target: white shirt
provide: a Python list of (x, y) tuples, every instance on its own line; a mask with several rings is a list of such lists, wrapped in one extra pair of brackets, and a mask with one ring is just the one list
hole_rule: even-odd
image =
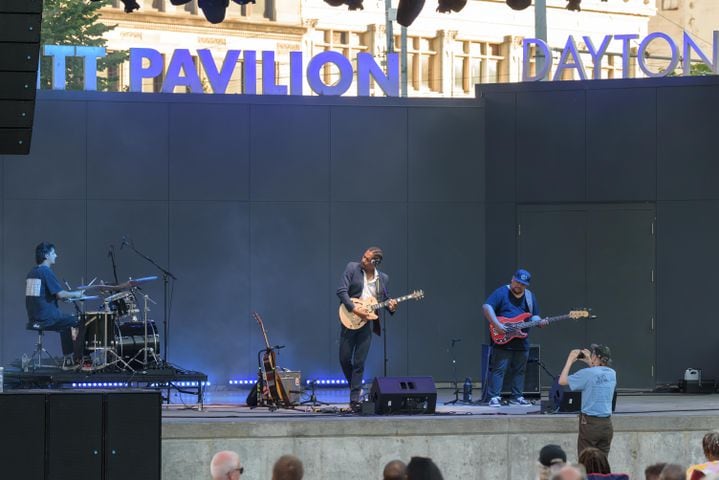
[(363, 272), (363, 288), (362, 293), (360, 299), (366, 299), (370, 298), (377, 299), (378, 297), (377, 292), (377, 288), (379, 281), (379, 274), (377, 269), (375, 269), (373, 277), (368, 279), (367, 272)]

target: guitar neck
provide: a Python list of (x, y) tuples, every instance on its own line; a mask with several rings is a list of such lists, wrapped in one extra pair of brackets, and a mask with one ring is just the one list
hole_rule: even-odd
[(264, 326), (263, 322), (261, 318), (258, 313), (254, 312), (253, 315), (260, 327), (263, 335), (267, 350), (270, 350), (270, 345)]
[(548, 317), (544, 319), (537, 320), (526, 322), (522, 322), (521, 324), (517, 324), (517, 327), (522, 329), (529, 328), (537, 326), (544, 321), (550, 323), (571, 318), (569, 314), (560, 315), (552, 317)]
[(409, 294), (404, 296), (403, 296), (392, 299), (389, 299), (385, 301), (378, 303), (374, 304), (371, 308), (374, 310), (378, 310), (385, 307), (389, 305), (389, 302), (393, 300), (397, 302), (398, 303), (414, 298), (416, 296), (413, 294)]

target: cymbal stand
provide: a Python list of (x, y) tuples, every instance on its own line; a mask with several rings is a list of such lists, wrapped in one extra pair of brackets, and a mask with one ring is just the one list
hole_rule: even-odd
[[(158, 303), (153, 300), (147, 294), (143, 294), (144, 300), (143, 312), (144, 334), (144, 347), (136, 353), (129, 362), (137, 361), (141, 363), (144, 369), (148, 368), (148, 354), (152, 358), (152, 362), (155, 366), (159, 363), (159, 359), (153, 347), (148, 347), (148, 313), (150, 310), (148, 306), (148, 301), (156, 305)], [(143, 355), (142, 361), (138, 360), (138, 356)]]

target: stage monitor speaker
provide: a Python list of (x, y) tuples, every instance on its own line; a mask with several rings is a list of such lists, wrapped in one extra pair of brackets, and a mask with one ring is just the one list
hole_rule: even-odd
[[(541, 361), (540, 354), (540, 346), (535, 344), (530, 345), (528, 362), (526, 368), (523, 395), (530, 398), (534, 397), (539, 398), (541, 394), (540, 367), (538, 362)], [(486, 386), (491, 373), (491, 354), (492, 346), (484, 344), (482, 347), (482, 380), (483, 391), (486, 391)], [(511, 396), (511, 388), (509, 376), (505, 375), (501, 392), (502, 396)]]
[(41, 393), (21, 392), (6, 392), (0, 394), (0, 446), (0, 465), (2, 465), (3, 478), (14, 479), (45, 480), (45, 395)]
[(128, 391), (107, 393), (105, 397), (104, 412), (104, 444), (105, 480), (159, 480), (161, 475), (161, 397), (158, 391)]
[[(571, 413), (581, 411), (582, 395), (582, 391), (571, 391), (567, 386), (562, 386), (555, 382), (549, 393), (549, 400), (555, 412), (562, 413)], [(612, 412), (616, 410), (617, 392), (615, 388), (612, 400)]]
[(0, 0), (0, 154), (25, 155), (29, 154), (34, 114), (36, 90), (40, 50), (40, 38), (43, 0)]
[(369, 401), (375, 403), (375, 413), (380, 414), (431, 414), (435, 412), (437, 395), (434, 381), (432, 377), (375, 377), (370, 390)]

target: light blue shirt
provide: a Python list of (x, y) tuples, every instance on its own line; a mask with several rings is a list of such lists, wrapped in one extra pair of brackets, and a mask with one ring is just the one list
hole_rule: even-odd
[(573, 391), (582, 391), (581, 412), (587, 415), (599, 417), (607, 417), (611, 416), (613, 395), (616, 387), (616, 372), (611, 368), (604, 366), (596, 366), (582, 369), (573, 374), (568, 377), (568, 382), (569, 388)]

